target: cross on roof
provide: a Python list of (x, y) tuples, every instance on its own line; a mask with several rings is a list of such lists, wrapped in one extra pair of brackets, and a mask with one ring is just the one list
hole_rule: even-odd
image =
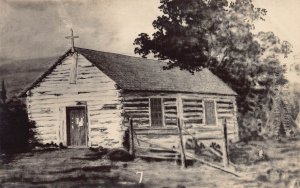
[(70, 31), (71, 29), (71, 35), (69, 36), (64, 37), (67, 39), (70, 39), (71, 44), (72, 52), (74, 52), (74, 40), (75, 38), (79, 38), (79, 36), (74, 36), (73, 34), (73, 30), (71, 27)]

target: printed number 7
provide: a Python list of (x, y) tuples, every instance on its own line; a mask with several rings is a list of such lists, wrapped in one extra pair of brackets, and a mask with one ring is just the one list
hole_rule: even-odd
[(139, 184), (142, 183), (143, 177), (143, 172), (142, 171), (138, 171), (137, 173), (136, 171), (136, 174), (140, 174)]

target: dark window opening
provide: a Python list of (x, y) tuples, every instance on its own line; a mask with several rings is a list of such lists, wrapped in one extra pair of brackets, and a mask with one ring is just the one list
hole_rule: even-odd
[(208, 125), (216, 125), (216, 118), (215, 105), (214, 101), (206, 101), (204, 102), (205, 112), (205, 124)]
[(161, 98), (150, 98), (150, 104), (151, 120), (151, 126), (155, 127), (159, 127), (163, 126), (163, 119), (162, 106), (162, 102)]

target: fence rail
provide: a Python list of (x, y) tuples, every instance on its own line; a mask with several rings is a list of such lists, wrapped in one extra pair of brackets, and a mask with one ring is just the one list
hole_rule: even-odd
[[(228, 150), (227, 131), (227, 121), (225, 117), (222, 124), (223, 138), (223, 146), (222, 155), (218, 154), (219, 153), (214, 152), (217, 156), (222, 157), (223, 161), (223, 167), (209, 162), (202, 159), (191, 153), (185, 151), (185, 149), (183, 139), (183, 130), (187, 135), (191, 136), (194, 141), (198, 139), (186, 129), (184, 128), (183, 124), (184, 122), (179, 118), (177, 118), (178, 131), (179, 145), (180, 146), (179, 150), (178, 150), (174, 148), (167, 148), (160, 145), (145, 141), (146, 140), (139, 140), (139, 139), (133, 125), (133, 119), (132, 117), (128, 117), (129, 127), (128, 126), (129, 134), (129, 144), (130, 142), (129, 150), (130, 156), (131, 154), (134, 158), (136, 155), (136, 150), (143, 147), (139, 147), (141, 142), (143, 142), (147, 143), (152, 146), (166, 150), (175, 151), (179, 155), (180, 155), (181, 166), (182, 168), (186, 168), (186, 162), (187, 158), (195, 160), (200, 162), (208, 166), (218, 169), (236, 176), (238, 177), (240, 176), (233, 171), (229, 167), (231, 164), (229, 160)], [(135, 146), (135, 140), (138, 145), (138, 147)], [(151, 150), (151, 147), (147, 149)]]

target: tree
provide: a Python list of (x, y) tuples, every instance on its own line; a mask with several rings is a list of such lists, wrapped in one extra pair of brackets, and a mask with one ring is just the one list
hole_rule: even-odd
[(0, 155), (4, 153), (9, 154), (23, 152), (28, 151), (37, 145), (37, 140), (35, 136), (34, 127), (35, 129), (35, 123), (29, 120), (27, 115), (26, 106), (19, 99), (13, 98), (9, 102), (4, 104), (0, 104)]
[(142, 33), (135, 39), (134, 44), (137, 45), (135, 52), (145, 58), (152, 53), (154, 57), (167, 62), (165, 69), (170, 69), (175, 67), (192, 72), (198, 71), (205, 67), (209, 69), (232, 87), (238, 94), (238, 100), (239, 112), (241, 125), (245, 127), (250, 126), (255, 123), (254, 119), (265, 119), (266, 114), (264, 110), (270, 105), (275, 91), (276, 86), (284, 84), (286, 81), (283, 75), (286, 68), (279, 63), (280, 55), (291, 53), (290, 46), (283, 43), (271, 32), (254, 34), (255, 21), (260, 20), (264, 20), (267, 10), (254, 7), (251, 0), (241, 0), (229, 3), (227, 0), (196, 0), (192, 1), (172, 0), (161, 0), (161, 4), (159, 7), (163, 14), (153, 21), (153, 26), (156, 30), (151, 37), (147, 33)]
[(2, 87), (1, 94), (1, 98), (3, 105), (5, 103), (7, 98), (5, 84), (4, 79), (2, 79)]

